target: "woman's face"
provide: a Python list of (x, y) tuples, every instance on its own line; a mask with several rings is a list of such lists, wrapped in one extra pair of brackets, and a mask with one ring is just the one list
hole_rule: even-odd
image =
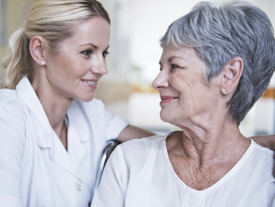
[(84, 101), (89, 101), (94, 98), (96, 87), (97, 89), (97, 83), (100, 78), (107, 73), (105, 57), (108, 53), (107, 51), (109, 46), (110, 28), (109, 24), (105, 19), (98, 17), (94, 17), (86, 21), (78, 24), (74, 29), (74, 35), (64, 40), (61, 44), (61, 48), (57, 55), (48, 55), (46, 60), (47, 76), (50, 84), (54, 91), (60, 95), (69, 99), (78, 99)]
[(205, 80), (206, 65), (199, 57), (193, 48), (183, 47), (180, 49), (176, 49), (172, 47), (164, 47), (160, 61), (160, 73), (155, 79), (152, 84), (155, 89), (159, 91), (161, 99), (160, 105), (161, 109), (160, 115), (162, 120), (177, 126), (181, 126), (187, 120), (192, 122), (193, 121), (199, 120), (212, 111), (210, 110), (215, 110), (215, 103), (219, 92), (218, 81), (218, 77), (211, 78), (211, 84), (207, 84)]

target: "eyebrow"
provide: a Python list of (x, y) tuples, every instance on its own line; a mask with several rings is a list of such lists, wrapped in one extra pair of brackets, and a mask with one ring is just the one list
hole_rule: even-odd
[(177, 58), (185, 60), (184, 58), (177, 56), (173, 56), (169, 58), (168, 61), (169, 62), (170, 62), (174, 59)]
[(79, 45), (81, 46), (90, 45), (96, 49), (99, 47), (95, 45), (90, 43), (85, 44)]
[[(173, 56), (169, 58), (168, 61), (170, 63), (171, 63), (173, 59), (177, 58), (185, 60), (184, 58), (177, 56)], [(159, 64), (162, 65), (160, 61), (159, 60)]]
[[(95, 45), (91, 43), (89, 43), (80, 45), (81, 46), (90, 45), (96, 49), (98, 49), (98, 46)], [(109, 44), (108, 47), (104, 50), (108, 50), (110, 46)]]
[(108, 45), (108, 46), (105, 50), (105, 51), (109, 49), (110, 47), (110, 45)]

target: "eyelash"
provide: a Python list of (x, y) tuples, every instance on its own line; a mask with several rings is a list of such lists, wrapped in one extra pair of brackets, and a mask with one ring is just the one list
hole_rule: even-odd
[[(84, 54), (85, 56), (89, 56), (91, 54), (92, 50), (85, 50), (80, 53)], [(87, 55), (87, 53), (88, 53), (88, 54)]]
[(103, 57), (106, 58), (106, 56), (110, 55), (109, 54), (109, 53), (110, 52), (106, 51), (104, 52), (103, 53)]
[[(92, 52), (92, 50), (85, 50), (80, 53), (84, 54), (86, 56), (90, 56), (90, 55)], [(109, 52), (108, 51), (104, 51), (106, 52), (102, 52), (104, 53), (102, 54), (105, 59), (107, 57), (105, 56), (109, 55)]]
[(171, 64), (171, 69), (174, 70), (178, 68), (180, 68), (180, 67), (174, 64)]
[[(174, 64), (171, 64), (171, 70), (176, 70), (174, 69), (180, 68), (180, 67)], [(160, 68), (160, 71), (162, 71), (162, 68)]]

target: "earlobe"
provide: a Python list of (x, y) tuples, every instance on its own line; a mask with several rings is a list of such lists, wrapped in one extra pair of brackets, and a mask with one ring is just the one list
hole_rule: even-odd
[(29, 44), (29, 50), (31, 55), (33, 59), (38, 65), (42, 66), (46, 65), (45, 48), (45, 41), (41, 36), (35, 35), (37, 36), (32, 37)]
[(231, 59), (229, 63), (228, 63), (223, 67), (222, 74), (221, 88), (221, 92), (223, 95), (230, 94), (235, 91), (241, 77), (243, 70), (243, 61), (241, 57), (235, 57)]

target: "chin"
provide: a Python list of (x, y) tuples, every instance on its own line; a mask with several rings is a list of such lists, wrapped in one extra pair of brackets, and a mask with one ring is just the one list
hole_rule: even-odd
[(75, 99), (77, 99), (84, 102), (89, 102), (93, 100), (94, 98), (94, 93), (93, 95), (87, 96), (78, 97)]
[(160, 113), (160, 117), (163, 122), (168, 122), (169, 123), (170, 118), (168, 114), (161, 112)]

